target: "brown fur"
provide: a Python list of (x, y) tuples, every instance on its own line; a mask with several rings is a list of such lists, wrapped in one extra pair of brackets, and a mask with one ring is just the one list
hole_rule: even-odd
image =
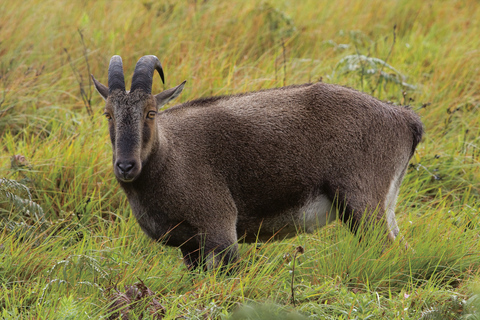
[[(114, 153), (113, 160), (116, 175), (127, 196), (135, 216), (147, 235), (168, 245), (180, 247), (188, 267), (195, 267), (200, 259), (214, 253), (230, 261), (236, 260), (237, 242), (241, 237), (248, 242), (270, 238), (275, 234), (281, 237), (294, 235), (299, 223), (294, 216), (310, 200), (322, 196), (333, 202), (338, 201), (342, 220), (352, 219), (357, 223), (364, 213), (370, 214), (377, 208), (376, 221), (384, 219), (387, 197), (391, 184), (398, 188), (409, 161), (423, 133), (423, 126), (418, 116), (408, 108), (382, 102), (366, 94), (347, 88), (330, 84), (314, 83), (235, 95), (195, 100), (159, 112), (153, 121), (146, 118), (146, 111), (160, 108), (153, 96), (138, 90), (132, 93), (120, 92), (106, 96), (106, 110), (113, 118), (109, 123)], [(117, 163), (135, 163), (134, 172), (128, 180), (118, 172)], [(156, 96), (157, 101), (166, 96), (165, 101), (174, 89)], [(95, 81), (98, 91), (106, 93), (104, 86)], [(390, 230), (390, 236), (394, 238), (399, 230)]]

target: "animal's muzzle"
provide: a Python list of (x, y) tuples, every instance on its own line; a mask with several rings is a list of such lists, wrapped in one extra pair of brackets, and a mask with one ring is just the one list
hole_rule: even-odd
[(118, 179), (124, 182), (129, 182), (133, 181), (137, 177), (141, 170), (141, 166), (138, 162), (134, 160), (130, 160), (126, 159), (127, 160), (117, 160), (115, 163), (115, 173)]

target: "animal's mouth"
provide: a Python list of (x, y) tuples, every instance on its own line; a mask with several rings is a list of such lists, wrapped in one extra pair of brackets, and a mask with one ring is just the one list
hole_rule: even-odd
[(138, 177), (140, 173), (141, 172), (115, 172), (116, 178), (120, 181), (124, 183), (130, 183), (136, 180)]
[(136, 178), (137, 177), (132, 178), (126, 177), (121, 177), (117, 176), (117, 179), (121, 181), (121, 182), (128, 183), (133, 182)]

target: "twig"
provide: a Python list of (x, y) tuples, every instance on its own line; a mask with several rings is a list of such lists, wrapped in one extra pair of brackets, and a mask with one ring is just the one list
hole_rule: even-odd
[(275, 83), (277, 83), (277, 72), (278, 66), (277, 68), (278, 61), (277, 63), (278, 58), (278, 55), (276, 53), (275, 60)]
[[(5, 100), (6, 96), (6, 89), (4, 89), (2, 93), (2, 98), (0, 100), (0, 109), (3, 104)], [(6, 110), (0, 110), (0, 118), (4, 114), (9, 110), (14, 107), (12, 106), (9, 108), (4, 109)]]
[[(92, 84), (91, 80), (89, 76), (87, 78), (89, 79), (88, 88), (88, 93), (84, 90), (83, 78), (81, 74), (75, 67), (68, 51), (65, 47), (64, 52), (66, 53), (68, 61), (70, 65), (80, 89), (80, 94), (83, 101), (88, 114), (92, 119), (93, 115), (93, 110), (91, 104), (92, 88), (91, 90)], [(84, 40), (83, 35), (80, 29), (77, 30), (81, 38), (83, 49), (84, 58), (86, 62), (88, 74), (90, 74), (90, 70), (87, 51)]]
[(283, 39), (282, 40), (283, 57), (284, 79), (283, 80), (283, 86), (286, 86), (286, 62), (285, 43)]
[(393, 50), (394, 46), (396, 42), (396, 23), (393, 28), (393, 41), (389, 52), (379, 72), (379, 74), (376, 85), (373, 88), (371, 93), (373, 96), (373, 94), (378, 87), (379, 85), (383, 69), (387, 63), (388, 60)]
[[(0, 100), (0, 109), (4, 102), (5, 102), (7, 89), (8, 89), (8, 81), (11, 74), (11, 73), (8, 72), (11, 67), (12, 67), (14, 60), (15, 59), (11, 59), (8, 67), (6, 66), (2, 63), (0, 71), (0, 80), (2, 80), (3, 87), (2, 90), (2, 97)], [(1, 117), (6, 114), (9, 110), (13, 108), (15, 106), (10, 106), (3, 110), (0, 110), (0, 117)]]
[(83, 49), (84, 58), (86, 63), (87, 69), (87, 76), (89, 84), (88, 85), (88, 106), (89, 114), (93, 116), (93, 110), (91, 106), (92, 88), (92, 79), (90, 76), (91, 72), (89, 63), (88, 56), (87, 48), (84, 41), (84, 37), (80, 29), (78, 29), (78, 32), (81, 38), (82, 45)]
[(359, 59), (361, 66), (361, 81), (362, 91), (364, 91), (364, 72), (365, 74), (364, 60), (362, 59), (361, 58), (360, 52), (359, 52), (356, 41), (354, 39), (354, 44), (355, 50)]
[(294, 293), (294, 282), (295, 270), (295, 266), (296, 258), (298, 253), (302, 254), (304, 253), (304, 249), (302, 246), (298, 246), (295, 250), (294, 256), (293, 259), (292, 271), (291, 290), (291, 297), (292, 303), (296, 308), (296, 305)]

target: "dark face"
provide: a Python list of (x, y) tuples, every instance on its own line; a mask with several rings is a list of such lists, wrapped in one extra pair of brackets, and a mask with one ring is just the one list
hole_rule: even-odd
[(155, 117), (157, 112), (156, 102), (153, 96), (145, 93), (141, 90), (137, 90), (131, 93), (123, 92), (119, 90), (113, 94), (109, 95), (107, 100), (104, 114), (108, 120), (109, 131), (112, 144), (114, 173), (119, 181), (126, 182), (132, 182), (140, 175), (143, 165), (147, 160), (151, 152), (156, 133)]

